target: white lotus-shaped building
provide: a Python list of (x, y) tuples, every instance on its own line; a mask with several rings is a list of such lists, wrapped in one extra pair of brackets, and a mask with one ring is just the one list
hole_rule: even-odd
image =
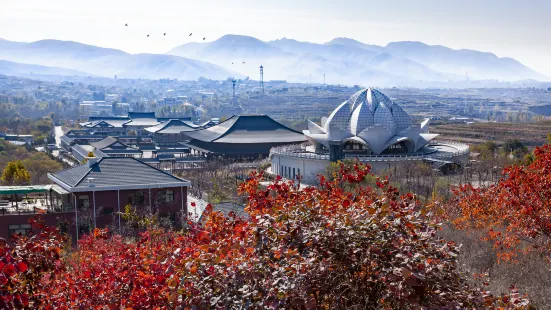
[(420, 150), (431, 140), (438, 135), (428, 133), (429, 119), (425, 119), (421, 124), (414, 124), (409, 115), (399, 106), (382, 93), (374, 89), (368, 88), (356, 93), (336, 108), (328, 118), (322, 118), (321, 126), (308, 120), (308, 129), (303, 132), (316, 148), (316, 152), (320, 152), (324, 149), (329, 149), (330, 141), (343, 141), (346, 149), (369, 154), (376, 154), (401, 152), (402, 153), (414, 153)]

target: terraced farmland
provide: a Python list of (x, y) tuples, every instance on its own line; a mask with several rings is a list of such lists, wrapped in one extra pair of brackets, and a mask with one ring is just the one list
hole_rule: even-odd
[(509, 139), (518, 139), (527, 146), (532, 147), (538, 146), (545, 143), (548, 135), (551, 131), (551, 122), (547, 121), (546, 122), (530, 123), (484, 123), (462, 124), (444, 124), (435, 126), (431, 128), (431, 133), (437, 133), (442, 135), (442, 138), (472, 144), (482, 143), (488, 140), (492, 140), (500, 144)]

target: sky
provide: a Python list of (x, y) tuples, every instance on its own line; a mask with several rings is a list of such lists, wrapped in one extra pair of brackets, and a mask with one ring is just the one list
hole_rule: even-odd
[(265, 41), (286, 37), (302, 41), (324, 43), (336, 37), (349, 37), (365, 43), (383, 45), (397, 41), (420, 41), (433, 45), (442, 45), (457, 49), (463, 48), (491, 52), (501, 57), (511, 57), (551, 78), (551, 0), (338, 0), (203, 0), (199, 1), (183, 0), (95, 0), (91, 1), (59, 0), (0, 0), (0, 38), (15, 41), (30, 42), (45, 39), (69, 40), (94, 45), (119, 49), (132, 53), (163, 53), (180, 44), (202, 41), (203, 36), (210, 42), (226, 34), (250, 35)]

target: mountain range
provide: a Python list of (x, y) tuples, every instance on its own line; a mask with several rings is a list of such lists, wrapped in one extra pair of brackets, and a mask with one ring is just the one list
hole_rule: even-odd
[[(184, 80), (195, 80), (199, 77), (215, 79), (224, 79), (236, 73), (216, 65), (200, 61), (177, 56), (160, 54), (130, 54), (119, 50), (94, 46), (70, 41), (44, 40), (28, 43), (0, 40), (0, 59), (12, 62), (62, 68), (84, 72), (88, 75), (110, 77), (116, 75), (121, 78), (140, 78), (149, 79), (176, 78)], [(57, 73), (63, 75), (63, 72)]]
[[(213, 42), (184, 44), (169, 50), (168, 54), (198, 59), (231, 68), (240, 73), (247, 75), (258, 72), (258, 63), (264, 64), (265, 75), (275, 79), (285, 79), (293, 81), (303, 81), (322, 82), (324, 73), (330, 83), (395, 86), (431, 82), (462, 81), (469, 79), (478, 80), (490, 80), (515, 81), (531, 79), (544, 80), (544, 76), (511, 58), (499, 58), (495, 54), (463, 49), (457, 50), (442, 46), (433, 46), (418, 42), (405, 41), (390, 43), (386, 46), (370, 45), (348, 38), (337, 38), (323, 44), (304, 42), (286, 38), (265, 42), (252, 37), (233, 35), (227, 35)], [(247, 66), (247, 62), (255, 66), (254, 70)], [(246, 60), (245, 66), (238, 60)]]
[(260, 65), (264, 66), (265, 80), (287, 80), (293, 82), (305, 82), (322, 83), (325, 77), (327, 83), (336, 84), (379, 86), (421, 86), (433, 83), (445, 83), (472, 80), (498, 80), (502, 81), (543, 80), (547, 78), (512, 58), (499, 58), (495, 54), (469, 50), (455, 50), (444, 46), (430, 45), (412, 41), (392, 42), (385, 46), (367, 44), (348, 38), (337, 38), (322, 44), (299, 41), (285, 38), (272, 41), (263, 41), (253, 37), (237, 35), (226, 35), (214, 41), (202, 43), (188, 43), (178, 46), (163, 54), (131, 54), (118, 50), (68, 41), (44, 40), (28, 43), (0, 40), (0, 59), (8, 62), (0, 63), (0, 73), (18, 75), (27, 72), (42, 74), (75, 75), (79, 76), (88, 75), (108, 77), (157, 79), (164, 78), (177, 78), (183, 80), (195, 80), (200, 77), (222, 80), (231, 76), (241, 78), (247, 76), (257, 79)]
[(0, 60), (0, 71), (3, 75), (12, 76), (24, 77), (28, 78), (33, 77), (36, 75), (54, 75), (69, 76), (73, 76), (86, 77), (91, 75), (84, 72), (73, 70), (56, 67), (51, 67), (38, 65), (17, 63), (3, 60)]

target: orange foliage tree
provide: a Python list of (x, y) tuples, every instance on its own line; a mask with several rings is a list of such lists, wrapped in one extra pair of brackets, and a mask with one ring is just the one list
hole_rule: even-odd
[(547, 145), (535, 149), (533, 162), (528, 165), (514, 165), (503, 169), (503, 178), (495, 185), (485, 188), (475, 188), (470, 185), (463, 185), (454, 190), (456, 199), (447, 206), (447, 211), (459, 227), (481, 229), (487, 232), (488, 239), (493, 241), (500, 259), (505, 260), (514, 260), (521, 253), (537, 250), (548, 259), (551, 259), (551, 146)]
[[(251, 179), (240, 187), (240, 193), (248, 195), (247, 218), (239, 218), (232, 214), (227, 217), (208, 206), (201, 224), (190, 222), (182, 232), (173, 232), (151, 229), (132, 241), (109, 235), (106, 230), (97, 229), (79, 242), (79, 248), (67, 253), (62, 265), (54, 271), (43, 271), (34, 294), (33, 307), (49, 309), (95, 308), (202, 309), (210, 308), (219, 309), (241, 308), (254, 309), (278, 308), (293, 309), (383, 309), (528, 307), (529, 302), (514, 291), (506, 295), (494, 296), (473, 284), (458, 270), (457, 259), (458, 247), (437, 237), (438, 223), (432, 222), (430, 215), (411, 194), (401, 196), (387, 179), (378, 180), (376, 189), (364, 186), (362, 182), (370, 173), (369, 168), (359, 164), (349, 168), (343, 165), (331, 181), (320, 178), (320, 186), (300, 190), (292, 181), (284, 182), (278, 179), (266, 188), (260, 186), (261, 174), (252, 174)], [(25, 282), (17, 282), (8, 292), (25, 286)], [(18, 271), (24, 274), (30, 271), (22, 269)]]

